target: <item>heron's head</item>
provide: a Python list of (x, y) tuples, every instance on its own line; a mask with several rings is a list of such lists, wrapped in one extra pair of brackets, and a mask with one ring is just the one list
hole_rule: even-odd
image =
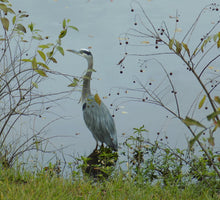
[(78, 51), (71, 49), (67, 49), (67, 51), (74, 53), (83, 57), (87, 59), (87, 61), (91, 61), (93, 57), (91, 52), (87, 49), (81, 49)]

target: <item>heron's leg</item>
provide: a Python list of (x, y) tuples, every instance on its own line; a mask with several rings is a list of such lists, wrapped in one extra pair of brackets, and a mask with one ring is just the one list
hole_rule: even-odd
[(98, 140), (96, 140), (96, 146), (95, 150), (97, 150), (98, 146)]

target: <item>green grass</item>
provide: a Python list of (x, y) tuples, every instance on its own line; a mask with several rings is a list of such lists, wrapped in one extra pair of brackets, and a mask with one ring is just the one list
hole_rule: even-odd
[(135, 182), (131, 179), (126, 179), (119, 175), (107, 181), (97, 182), (95, 183), (87, 178), (74, 181), (67, 179), (55, 177), (50, 177), (47, 173), (43, 173), (36, 175), (27, 172), (19, 173), (10, 169), (11, 170), (1, 170), (0, 175), (0, 199), (15, 200), (39, 200), (43, 199), (46, 200), (85, 199), (130, 199), (134, 200), (147, 199), (164, 200), (169, 199), (182, 200), (194, 199), (192, 200), (201, 199), (201, 200), (208, 199), (220, 199), (220, 194), (211, 194), (208, 188), (202, 188), (201, 186), (189, 185), (184, 189), (180, 189), (175, 186), (168, 186), (163, 188), (159, 185), (150, 185), (139, 182)]

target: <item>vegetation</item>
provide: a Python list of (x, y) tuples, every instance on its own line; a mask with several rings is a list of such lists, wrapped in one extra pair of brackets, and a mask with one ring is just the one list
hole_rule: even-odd
[(42, 199), (48, 200), (55, 199), (157, 199), (184, 199), (202, 199), (200, 200), (209, 199), (219, 199), (219, 195), (211, 193), (209, 188), (205, 187), (201, 187), (201, 185), (187, 185), (184, 190), (172, 185), (168, 185), (162, 188), (159, 184), (151, 185), (144, 182), (141, 178), (137, 181), (130, 177), (125, 179), (123, 174), (114, 177), (107, 181), (101, 182), (94, 182), (86, 178), (76, 180), (53, 177), (44, 172), (35, 175), (25, 172), (14, 171), (11, 169), (6, 170), (2, 170), (0, 176), (1, 174), (0, 184), (1, 182), (0, 197), (2, 199)]
[[(220, 157), (219, 152), (215, 147), (215, 141), (214, 136), (219, 135), (220, 119), (219, 121), (220, 110), (219, 91), (220, 79), (219, 70), (217, 65), (220, 57), (219, 51), (220, 47), (220, 34), (219, 29), (220, 21), (217, 17), (212, 24), (207, 26), (207, 33), (200, 33), (200, 22), (208, 11), (212, 12), (215, 17), (219, 12), (219, 5), (214, 3), (207, 6), (201, 11), (190, 28), (183, 34), (177, 35), (180, 31), (179, 24), (180, 19), (178, 13), (173, 17), (175, 28), (173, 33), (171, 33), (166, 22), (162, 22), (160, 27), (156, 27), (138, 1), (134, 1), (131, 5), (131, 12), (135, 14), (135, 19), (134, 28), (130, 28), (126, 34), (120, 37), (125, 40), (125, 56), (119, 63), (123, 72), (125, 66), (124, 61), (130, 56), (139, 56), (145, 59), (139, 59), (140, 65), (140, 72), (143, 73), (144, 69), (149, 71), (156, 68), (161, 68), (161, 74), (156, 73), (160, 80), (155, 77), (155, 83), (146, 81), (146, 76), (143, 82), (139, 79), (137, 80), (139, 85), (137, 91), (141, 93), (141, 97), (132, 97), (132, 100), (139, 101), (156, 105), (164, 109), (175, 118), (185, 125), (192, 137), (188, 142), (188, 150), (183, 150), (170, 148), (168, 144), (164, 145), (156, 141), (152, 143), (143, 139), (143, 137), (139, 136), (134, 148), (132, 148), (136, 169), (138, 173), (141, 169), (147, 179), (155, 179), (162, 178), (165, 184), (171, 178), (173, 182), (181, 183), (184, 169), (189, 176), (197, 181), (202, 181), (207, 183), (209, 187), (213, 187), (212, 182), (219, 191), (220, 169)], [(161, 56), (171, 56), (176, 64), (178, 62), (178, 70), (183, 72), (188, 71), (188, 76), (193, 77), (198, 87), (195, 86), (193, 96), (188, 89), (183, 93), (174, 79), (174, 73), (164, 63), (160, 62)], [(179, 92), (184, 96), (188, 97), (193, 100), (189, 104), (179, 96)], [(150, 159), (148, 158), (143, 169), (140, 164), (144, 161), (145, 154), (150, 154)], [(194, 37), (194, 33), (202, 35), (198, 40), (198, 36)], [(144, 130), (138, 129), (135, 131), (139, 134)], [(137, 53), (138, 49), (143, 50), (143, 54)], [(134, 91), (135, 87), (129, 90)], [(120, 41), (120, 46), (124, 42)], [(211, 74), (209, 70), (214, 70)], [(133, 135), (130, 139), (134, 140)], [(184, 82), (187, 83), (187, 78)]]
[[(12, 8), (12, 6), (8, 0), (1, 0), (0, 7), (1, 29), (0, 44), (1, 48), (0, 67), (0, 140), (0, 158), (5, 166), (12, 166), (15, 161), (26, 152), (30, 152), (32, 150), (44, 150), (43, 145), (49, 142), (48, 138), (43, 133), (44, 129), (52, 123), (52, 121), (41, 127), (36, 128), (35, 124), (41, 119), (43, 114), (51, 107), (53, 103), (62, 100), (65, 94), (71, 91), (66, 91), (47, 93), (42, 93), (39, 87), (41, 83), (47, 79), (49, 75), (66, 77), (69, 81), (74, 78), (69, 75), (65, 75), (50, 69), (50, 65), (55, 64), (58, 62), (55, 57), (57, 52), (64, 56), (64, 51), (62, 47), (62, 40), (66, 35), (69, 28), (76, 30), (78, 29), (69, 25), (70, 20), (63, 19), (62, 28), (55, 42), (50, 41), (49, 36), (42, 36), (40, 30), (32, 23), (27, 23), (28, 14), (24, 11), (15, 12)], [(27, 134), (25, 134), (27, 127), (23, 127), (22, 124), (29, 119), (29, 129)], [(21, 129), (21, 133), (17, 131)]]
[[(139, 81), (141, 96), (135, 99), (145, 103), (149, 103), (161, 106), (184, 124), (191, 135), (187, 149), (172, 148), (169, 144), (168, 138), (165, 137), (165, 142), (160, 140), (158, 131), (156, 140), (152, 141), (145, 136), (147, 131), (144, 126), (134, 129), (133, 135), (126, 139), (122, 145), (122, 151), (118, 153), (114, 152), (107, 148), (102, 147), (87, 157), (75, 158), (75, 161), (67, 164), (70, 172), (66, 177), (61, 169), (62, 164), (58, 159), (56, 163), (48, 163), (48, 166), (26, 166), (17, 158), (32, 150), (45, 151), (43, 147), (44, 142), (49, 142), (49, 138), (43, 137), (42, 132), (49, 123), (38, 130), (34, 129), (33, 133), (26, 135), (22, 132), (18, 134), (16, 126), (24, 119), (28, 117), (32, 122), (41, 117), (51, 103), (61, 100), (66, 91), (50, 94), (42, 94), (39, 90), (40, 84), (50, 76), (62, 76), (72, 82), (68, 85), (74, 88), (79, 84), (78, 78), (53, 71), (51, 65), (57, 63), (56, 53), (64, 54), (62, 40), (70, 29), (78, 30), (69, 24), (70, 20), (63, 19), (62, 28), (55, 42), (49, 42), (49, 36), (42, 36), (33, 23), (25, 25), (24, 20), (30, 16), (24, 11), (15, 12), (8, 0), (0, 0), (0, 15), (3, 35), (0, 36), (0, 42), (2, 55), (0, 59), (0, 112), (0, 199), (148, 199), (220, 199), (220, 157), (219, 152), (215, 150), (215, 142), (214, 135), (219, 133), (220, 97), (217, 89), (220, 83), (218, 70), (215, 70), (215, 63), (219, 62), (220, 35), (218, 31), (220, 20), (213, 24), (197, 43), (191, 43), (194, 32), (204, 11), (219, 12), (219, 5), (212, 4), (204, 8), (182, 39), (177, 35), (179, 16), (174, 17), (175, 21), (175, 32), (171, 34), (166, 23), (162, 22), (162, 26), (157, 29), (137, 0), (132, 3), (132, 13), (136, 11), (134, 27), (124, 35), (126, 51), (125, 56), (119, 63), (123, 73), (125, 58), (133, 54), (128, 51), (130, 41), (137, 42), (137, 38), (143, 38), (144, 49), (155, 47), (156, 52), (139, 56), (152, 57), (148, 59), (142, 60), (141, 67), (147, 66), (150, 61), (160, 67), (165, 78), (153, 88), (151, 84)], [(200, 88), (189, 108), (187, 114), (181, 106), (177, 88), (172, 78), (174, 74), (158, 60), (151, 56), (172, 55), (183, 61), (183, 70), (187, 70), (197, 81)], [(170, 107), (164, 100), (166, 95), (171, 96), (175, 103)], [(204, 108), (208, 113), (197, 112)], [(214, 69), (213, 73), (208, 74), (208, 69)]]

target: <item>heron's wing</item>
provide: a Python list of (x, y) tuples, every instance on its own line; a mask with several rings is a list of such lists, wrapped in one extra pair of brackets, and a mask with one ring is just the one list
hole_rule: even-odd
[(115, 148), (113, 149), (117, 149), (117, 137), (115, 125), (114, 121), (108, 109), (102, 101), (97, 101), (94, 96), (89, 96), (86, 100), (83, 105), (83, 114), (85, 122), (87, 126), (92, 133), (95, 139), (101, 141), (99, 142), (105, 143), (109, 146)]

